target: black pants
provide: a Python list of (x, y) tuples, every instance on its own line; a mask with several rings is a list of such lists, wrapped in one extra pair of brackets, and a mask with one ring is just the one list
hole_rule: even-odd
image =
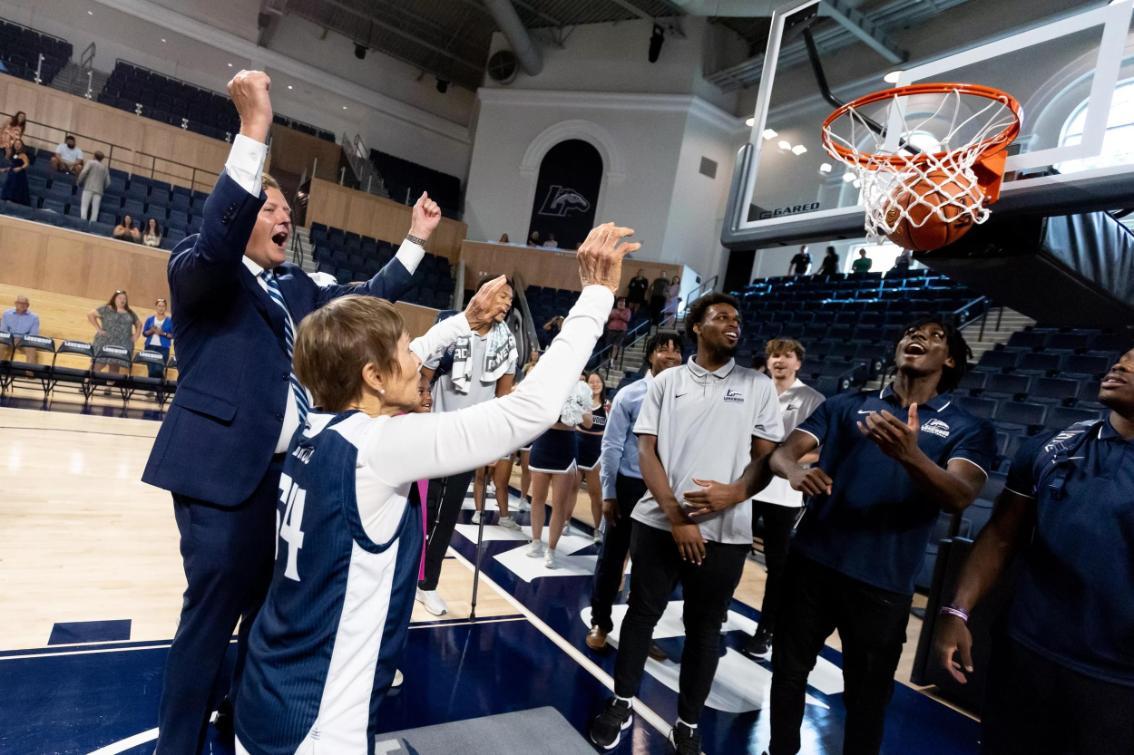
[(731, 597), (740, 580), (748, 549), (747, 545), (706, 542), (706, 556), (700, 567), (682, 560), (670, 533), (635, 521), (632, 526), (631, 555), (633, 562), (633, 578), (628, 610), (622, 625), (615, 671), (615, 693), (621, 697), (635, 697), (638, 692), (655, 625), (660, 618), (677, 583), (683, 584), (685, 598), (683, 617), (685, 637), (679, 680), (678, 716), (685, 722), (695, 724), (698, 720), (711, 686), (721, 652), (721, 629)]
[(621, 585), (626, 557), (629, 553), (632, 528), (631, 515), (637, 503), (645, 493), (647, 488), (643, 480), (618, 474), (616, 478), (616, 492), (619, 515), (618, 523), (614, 525), (607, 523), (596, 567), (591, 604), (591, 624), (596, 625), (608, 633), (613, 630), (612, 605)]
[[(271, 582), (276, 534), (276, 504), (283, 458), (273, 462), (253, 494), (236, 508), (225, 508), (174, 493), (174, 513), (180, 536), (180, 550), (187, 582), (179, 623), (166, 660), (159, 714), (158, 754), (194, 754), (201, 750), (209, 715), (225, 690), (233, 700), (240, 681), (250, 630)], [(239, 627), (236, 663), (231, 681), (220, 678), (223, 661), (238, 621)]]
[(777, 630), (773, 639), (770, 755), (797, 753), (800, 747), (800, 728), (804, 712), (807, 678), (827, 637), (837, 628), (843, 647), (843, 668), (846, 714), (843, 754), (878, 753), (882, 743), (885, 711), (892, 693), (894, 674), (901, 654), (912, 596), (887, 591), (861, 582), (793, 553), (788, 558)]
[(425, 579), (419, 582), (419, 587), (424, 590), (435, 590), (441, 573), (442, 563), (449, 545), (467, 493), (474, 476), (474, 470), (430, 481), (427, 495), (428, 533), (425, 567)]
[(651, 296), (649, 302), (649, 308), (651, 319), (654, 325), (660, 324), (666, 299), (666, 296)]
[(756, 501), (753, 507), (753, 530), (758, 519), (763, 517), (763, 531), (764, 553), (767, 570), (767, 577), (764, 595), (761, 607), (760, 628), (766, 632), (773, 633), (775, 628), (776, 614), (781, 601), (783, 574), (786, 565), (792, 531), (801, 508)]
[(1023, 646), (1002, 633), (995, 641), (989, 673), (983, 721), (982, 752), (986, 755), (1109, 755), (1113, 753), (1134, 753), (1134, 688), (1091, 678), (1053, 662)]

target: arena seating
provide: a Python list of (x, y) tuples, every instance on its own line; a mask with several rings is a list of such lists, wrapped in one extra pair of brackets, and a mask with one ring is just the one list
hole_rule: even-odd
[(140, 226), (148, 217), (155, 217), (162, 229), (163, 237), (162, 249), (170, 249), (185, 236), (197, 232), (201, 224), (201, 215), (207, 194), (163, 181), (128, 175), (123, 171), (111, 168), (111, 182), (102, 200), (98, 219), (88, 224), (80, 219), (81, 193), (72, 176), (54, 171), (50, 164), (50, 151), (38, 150), (31, 165), (28, 180), (33, 205), (26, 207), (6, 202), (0, 208), (2, 213), (108, 236), (125, 214), (131, 214)]
[(423, 191), (428, 191), (432, 199), (438, 203), (444, 216), (456, 219), (461, 219), (460, 200), (460, 179), (439, 171), (433, 170), (407, 160), (372, 149), (370, 153), (370, 159), (377, 169), (383, 180), (391, 199), (404, 204), (412, 204)]
[(925, 315), (942, 316), (961, 324), (984, 311), (988, 300), (942, 276), (921, 269), (904, 273), (874, 273), (796, 278), (788, 276), (758, 280), (736, 295), (741, 297), (744, 339), (737, 360), (746, 365), (770, 337), (793, 337), (804, 345), (807, 355), (800, 377), (828, 396), (863, 384), (890, 363), (892, 347), (906, 324)]
[[(234, 107), (229, 99), (222, 95), (126, 62), (118, 59), (110, 77), (97, 97), (98, 102), (126, 111), (135, 112), (140, 103), (144, 116), (214, 138), (228, 140), (239, 131), (239, 121)], [(334, 134), (278, 114), (274, 118), (274, 122), (335, 142)]]
[[(318, 271), (333, 275), (342, 283), (365, 280), (371, 277), (393, 257), (397, 250), (397, 244), (313, 222), (309, 230)], [(412, 288), (402, 297), (403, 301), (439, 309), (449, 308), (453, 288), (453, 277), (448, 258), (427, 253), (414, 275)]]
[(0, 21), (0, 58), (9, 74), (31, 82), (35, 79), (39, 55), (43, 53), (44, 59), (40, 74), (42, 84), (49, 85), (70, 59), (73, 51), (72, 45), (63, 39), (42, 33), (34, 29), (7, 22)]

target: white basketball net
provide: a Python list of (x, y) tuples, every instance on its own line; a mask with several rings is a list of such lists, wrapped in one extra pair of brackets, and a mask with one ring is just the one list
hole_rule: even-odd
[[(854, 155), (849, 159), (828, 147), (828, 153), (848, 166), (861, 193), (867, 236), (876, 243), (906, 223), (918, 228), (931, 221), (983, 223), (990, 215), (973, 166), (987, 146), (986, 140), (1015, 125), (1016, 116), (1005, 100), (977, 96), (953, 89), (943, 94), (898, 95), (868, 104), (864, 113), (853, 107), (824, 130), (824, 142), (841, 145)], [(868, 125), (867, 117), (884, 126), (883, 135)], [(926, 106), (929, 97), (939, 100), (932, 109)], [(946, 192), (935, 187), (953, 183)], [(911, 104), (918, 108), (911, 114)]]

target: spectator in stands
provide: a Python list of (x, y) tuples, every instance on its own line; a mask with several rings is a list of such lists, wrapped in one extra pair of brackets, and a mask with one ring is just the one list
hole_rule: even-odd
[(903, 249), (896, 257), (893, 266), (893, 271), (901, 273), (907, 272), (910, 268), (912, 261), (912, 255), (911, 251), (907, 249)]
[(606, 342), (611, 348), (610, 359), (614, 360), (620, 357), (624, 341), (630, 320), (632, 316), (632, 312), (627, 305), (626, 297), (619, 297), (606, 325)]
[[(741, 649), (749, 657), (764, 657), (770, 652), (791, 534), (804, 503), (802, 494), (792, 489), (783, 478), (773, 477), (769, 483), (754, 499), (752, 523), (754, 535), (758, 520), (763, 519), (763, 542), (767, 578), (757, 630)], [(787, 436), (825, 400), (823, 394), (803, 383), (798, 377), (805, 355), (804, 347), (798, 341), (788, 338), (768, 340), (764, 352), (766, 365), (775, 386)], [(818, 461), (818, 454), (813, 453), (799, 460), (805, 465)]]
[[(504, 396), (511, 392), (518, 360), (516, 342), (505, 321), (513, 301), (513, 290), (510, 283), (501, 288), (494, 303), (491, 321), (457, 340), (442, 354), (423, 361), (422, 371), (433, 383), (433, 413), (453, 412)], [(416, 598), (431, 614), (439, 616), (447, 612), (447, 606), (437, 591), (443, 560), (476, 470), (470, 470), (430, 481), (427, 505), (429, 527), (424, 576), (419, 583)], [(499, 524), (510, 529), (519, 530), (505, 503), (500, 512)], [(476, 292), (493, 282), (493, 278), (485, 277), (477, 285)]]
[(681, 280), (679, 276), (675, 275), (672, 279), (666, 290), (666, 299), (663, 306), (661, 327), (666, 328), (670, 328), (675, 325), (678, 314), (678, 310), (681, 300)]
[(646, 491), (639, 465), (638, 442), (633, 430), (648, 388), (655, 378), (665, 370), (680, 365), (682, 360), (680, 337), (675, 333), (658, 332), (650, 337), (646, 345), (647, 372), (643, 378), (627, 385), (616, 394), (611, 405), (601, 447), (600, 466), (605, 531), (596, 566), (591, 603), (591, 628), (586, 639), (587, 647), (597, 651), (606, 647), (608, 634), (613, 630), (612, 609), (614, 600), (622, 585), (626, 559), (629, 553), (633, 510)]
[(544, 324), (540, 335), (541, 345), (545, 348), (550, 344), (559, 333), (565, 318), (561, 315), (556, 315), (551, 318)]
[(82, 170), (84, 163), (82, 150), (76, 146), (76, 141), (73, 135), (67, 134), (63, 142), (56, 146), (55, 152), (51, 157), (51, 166), (55, 171), (70, 173), (77, 176)]
[(532, 230), (529, 236), (528, 245), (531, 246), (537, 247), (541, 246), (541, 239), (538, 230)]
[(131, 215), (128, 213), (123, 216), (121, 221), (113, 230), (112, 235), (116, 239), (134, 243), (140, 243), (141, 239), (141, 235), (139, 230), (136, 226), (135, 222)]
[(649, 304), (650, 314), (652, 322), (657, 325), (661, 322), (662, 316), (662, 312), (665, 306), (670, 282), (663, 271), (652, 283), (649, 292), (650, 293)]
[(80, 217), (84, 220), (90, 220), (97, 221), (103, 195), (110, 182), (109, 170), (103, 161), (105, 157), (103, 152), (96, 150), (93, 155), (94, 159), (85, 165), (79, 174), (77, 182), (82, 189)]
[(558, 249), (559, 245), (553, 233), (548, 233), (546, 240), (542, 243), (542, 247), (552, 249)]
[(768, 483), (768, 457), (783, 437), (782, 421), (771, 380), (734, 362), (742, 326), (738, 300), (725, 294), (711, 293), (692, 303), (686, 323), (686, 335), (697, 344), (696, 354), (684, 365), (662, 373), (649, 386), (633, 431), (638, 435), (640, 468), (648, 490), (633, 512), (631, 547), (633, 571), (629, 605), (622, 624), (614, 677), (614, 696), (590, 725), (590, 740), (604, 749), (612, 748), (630, 723), (633, 699), (638, 693), (654, 631), (677, 584), (683, 585), (684, 648), (681, 660), (677, 719), (670, 734), (671, 750), (679, 755), (698, 755), (701, 751), (698, 723), (722, 654), (721, 630), (732, 595), (740, 581), (751, 544), (751, 498)]
[[(594, 425), (591, 412), (592, 392), (586, 383), (584, 374), (561, 409), (559, 420), (533, 442), (530, 463), (532, 474), (531, 532), (532, 539), (526, 551), (527, 556), (533, 558), (543, 557), (545, 568), (555, 569), (559, 566), (556, 555), (557, 545), (577, 501), (576, 488), (578, 464), (578, 441), (576, 427), (589, 429)], [(541, 538), (546, 513), (545, 506), (550, 488), (553, 513), (548, 528), (548, 545), (546, 550)]]
[[(27, 297), (23, 295), (17, 295), (14, 303), (14, 307), (6, 310), (0, 319), (0, 331), (13, 335), (13, 344), (14, 350), (20, 348), (20, 341), (24, 336), (33, 335), (39, 335), (40, 324), (39, 317), (30, 311), (30, 303)], [(37, 361), (37, 349), (23, 349), (25, 361), (33, 363)]]
[[(773, 755), (798, 752), (808, 675), (832, 630), (837, 629), (843, 642), (846, 718), (843, 751), (850, 753), (877, 753), (881, 747), (885, 716), (906, 631), (915, 583), (932, 530), (942, 511), (954, 513), (964, 510), (979, 494), (996, 453), (996, 437), (992, 424), (967, 412), (949, 395), (966, 373), (970, 351), (961, 333), (949, 324), (926, 318), (906, 327), (894, 351), (895, 379), (880, 391), (847, 392), (826, 401), (772, 454), (770, 469), (811, 500), (790, 547), (773, 647), (769, 752)], [(807, 469), (799, 462), (819, 448), (818, 465)]]
[(627, 289), (627, 301), (632, 312), (637, 313), (641, 307), (645, 304), (647, 291), (649, 287), (649, 282), (645, 275), (644, 270), (639, 269), (635, 277), (629, 281)]
[[(144, 322), (142, 332), (144, 349), (161, 353), (164, 359), (168, 361), (173, 336), (172, 319), (166, 314), (167, 304), (165, 298), (158, 298), (155, 302), (155, 314), (149, 316)], [(159, 365), (148, 364), (149, 377), (163, 378), (163, 370)]]
[(142, 235), (142, 242), (145, 246), (153, 248), (160, 247), (163, 238), (160, 226), (155, 217), (147, 217), (145, 228)]
[(1109, 411), (1105, 419), (1079, 422), (1061, 430), (1045, 432), (1024, 442), (1016, 454), (992, 517), (972, 547), (951, 599), (941, 608), (935, 642), (936, 662), (962, 685), (974, 670), (968, 616), (1013, 562), (1021, 567), (1014, 576), (1010, 608), (995, 630), (988, 677), (982, 739), (983, 753), (1080, 753), (1086, 755), (1134, 752), (1134, 645), (1134, 527), (1134, 348), (1123, 355), (1101, 380), (1097, 398)]
[(2, 169), (7, 173), (2, 191), (0, 191), (0, 199), (27, 206), (31, 206), (31, 199), (27, 171), (31, 163), (21, 139), (15, 139), (9, 148), (7, 165)]
[(868, 257), (865, 249), (859, 249), (859, 258), (852, 263), (852, 273), (864, 273), (870, 271), (872, 264), (872, 260)]
[(798, 252), (791, 259), (789, 265), (789, 275), (796, 277), (801, 277), (807, 274), (811, 266), (812, 262), (811, 258), (806, 246), (801, 246)]
[(87, 316), (88, 320), (96, 329), (93, 347), (96, 368), (100, 366), (113, 374), (118, 374), (124, 366), (121, 360), (100, 358), (100, 350), (105, 346), (117, 346), (131, 352), (134, 342), (139, 338), (141, 321), (129, 306), (127, 293), (123, 290), (116, 290), (105, 305), (90, 311)]
[(817, 275), (828, 278), (838, 275), (840, 261), (835, 249), (833, 246), (828, 246)]
[(26, 113), (18, 110), (0, 132), (0, 148), (6, 152), (11, 146), (14, 141), (23, 137), (26, 127)]

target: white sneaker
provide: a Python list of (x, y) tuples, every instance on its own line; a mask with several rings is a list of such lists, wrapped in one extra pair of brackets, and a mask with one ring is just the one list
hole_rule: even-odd
[(518, 505), (518, 511), (523, 512), (529, 512), (531, 509), (530, 503), (525, 498), (521, 498), (521, 499)]
[(415, 599), (422, 604), (426, 611), (433, 615), (438, 616), (444, 615), (447, 611), (447, 606), (436, 590), (423, 590), (417, 588)]
[(501, 527), (514, 531), (520, 531), (521, 528), (512, 516), (500, 516), (497, 523)]
[(541, 540), (532, 540), (529, 544), (525, 555), (532, 558), (538, 558), (544, 555), (544, 545)]
[(602, 540), (602, 535), (600, 530), (596, 529), (593, 534), (593, 544), (597, 545), (601, 544)]
[(558, 567), (556, 556), (556, 551), (553, 549), (547, 549), (544, 560), (544, 566), (549, 569), (557, 569)]
[(391, 685), (393, 689), (399, 688), (403, 685), (404, 681), (404, 676), (400, 669), (396, 669)]
[(488, 483), (486, 486), (486, 490), (485, 495), (486, 499), (493, 498), (495, 497), (496, 491), (495, 485), (492, 483)]
[(569, 526), (569, 524), (565, 522), (562, 528), (561, 532), (561, 536), (564, 535), (568, 534)]
[(481, 513), (483, 513), (479, 511), (475, 511), (471, 519), (471, 523), (475, 524), (479, 524), (481, 520)]

